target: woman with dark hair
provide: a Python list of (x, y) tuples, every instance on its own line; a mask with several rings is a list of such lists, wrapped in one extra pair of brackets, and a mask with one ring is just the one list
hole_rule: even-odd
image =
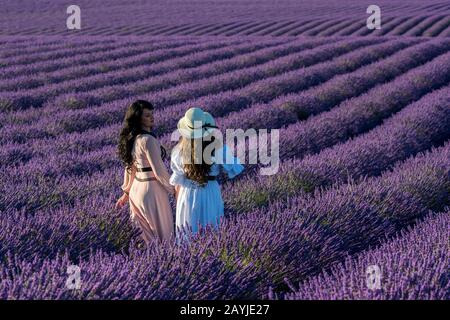
[(147, 244), (152, 240), (157, 239), (161, 241), (170, 239), (173, 234), (174, 224), (168, 194), (175, 193), (175, 189), (169, 182), (170, 176), (163, 162), (166, 152), (160, 144), (152, 130), (153, 124), (153, 106), (150, 102), (143, 100), (137, 100), (129, 106), (125, 116), (123, 127), (120, 134), (118, 149), (119, 156), (125, 166), (123, 183), (121, 187), (124, 193), (116, 203), (116, 208), (121, 208), (129, 201), (131, 220), (141, 229), (143, 238)]
[(176, 216), (177, 242), (186, 239), (190, 230), (194, 233), (198, 232), (200, 227), (208, 225), (215, 227), (219, 225), (221, 218), (224, 214), (224, 206), (217, 178), (221, 168), (225, 171), (230, 179), (241, 173), (244, 168), (238, 158), (234, 157), (227, 145), (223, 144), (220, 131), (216, 128), (213, 116), (199, 108), (193, 107), (186, 111), (184, 117), (179, 120), (178, 127), (181, 137), (179, 143), (172, 149), (171, 158), (171, 167), (173, 171), (169, 182), (176, 187), (178, 193), (177, 197)]

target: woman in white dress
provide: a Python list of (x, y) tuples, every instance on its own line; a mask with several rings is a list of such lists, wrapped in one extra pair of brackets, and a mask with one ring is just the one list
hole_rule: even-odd
[(209, 225), (217, 227), (224, 212), (224, 205), (217, 177), (221, 168), (226, 172), (229, 178), (233, 178), (242, 172), (244, 168), (239, 159), (233, 156), (228, 146), (223, 143), (221, 138), (217, 139), (213, 131), (217, 129), (214, 119), (209, 113), (195, 107), (187, 110), (184, 117), (178, 121), (178, 130), (181, 135), (179, 143), (172, 149), (171, 158), (171, 168), (173, 172), (169, 180), (170, 184), (174, 185), (177, 191), (176, 220), (176, 227), (177, 243), (182, 239), (188, 239), (187, 231), (191, 230), (194, 234), (203, 226)]

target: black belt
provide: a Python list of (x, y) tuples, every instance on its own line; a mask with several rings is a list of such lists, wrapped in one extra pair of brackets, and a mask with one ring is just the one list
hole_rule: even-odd
[(216, 180), (216, 176), (208, 176), (208, 180), (212, 181), (215, 180)]
[[(143, 182), (156, 180), (156, 177), (152, 177), (142, 178), (135, 177), (136, 180), (140, 182)], [(150, 167), (144, 167), (142, 168), (136, 168), (137, 172), (145, 172), (152, 171), (152, 168)]]
[(137, 172), (145, 172), (152, 171), (152, 168), (150, 167), (144, 167), (142, 168), (136, 168)]

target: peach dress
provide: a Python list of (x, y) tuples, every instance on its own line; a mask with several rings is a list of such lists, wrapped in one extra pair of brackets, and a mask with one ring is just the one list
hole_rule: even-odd
[(129, 192), (129, 200), (131, 220), (141, 229), (143, 239), (148, 244), (152, 239), (169, 240), (174, 234), (174, 225), (172, 211), (169, 201), (168, 193), (174, 193), (174, 188), (169, 182), (170, 176), (161, 158), (161, 146), (158, 140), (150, 134), (138, 134), (135, 140), (132, 151), (133, 158), (135, 162), (131, 169), (131, 174), (124, 170), (124, 181), (121, 187), (124, 191)]

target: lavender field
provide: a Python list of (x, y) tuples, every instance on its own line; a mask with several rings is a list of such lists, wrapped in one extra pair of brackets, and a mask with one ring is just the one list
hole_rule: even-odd
[[(382, 8), (382, 29), (369, 30), (366, 25), (368, 1), (241, 1), (121, 1), (78, 1), (83, 17), (81, 30), (66, 30), (66, 1), (1, 2), (0, 25), (0, 299), (441, 299), (450, 300), (450, 5), (449, 1), (381, 0), (376, 3)], [(155, 105), (155, 131), (169, 151), (175, 144), (169, 137), (187, 108), (197, 105), (213, 114), (220, 129), (280, 129), (280, 169), (276, 175), (262, 176), (255, 165), (246, 165), (246, 170), (234, 180), (221, 181), (226, 217), (217, 230), (209, 229), (181, 246), (173, 243), (145, 248), (138, 231), (130, 222), (128, 207), (116, 211), (114, 204), (120, 195), (124, 169), (116, 153), (119, 133), (127, 106), (136, 99), (147, 99)], [(67, 267), (73, 265), (80, 266), (82, 286), (79, 290), (67, 290)], [(375, 265), (382, 271), (379, 288), (367, 286), (367, 267)]]

